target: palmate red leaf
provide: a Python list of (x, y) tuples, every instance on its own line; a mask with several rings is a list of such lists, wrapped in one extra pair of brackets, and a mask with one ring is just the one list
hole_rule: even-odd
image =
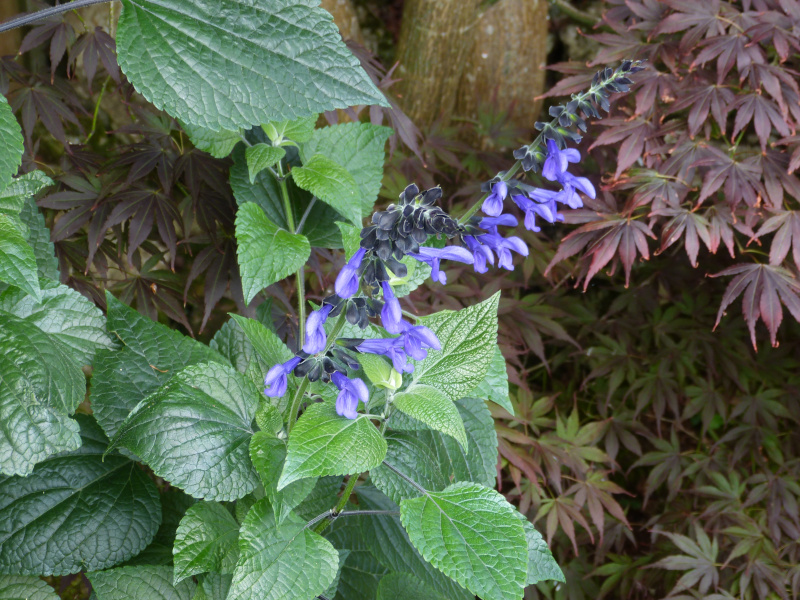
[(629, 120), (619, 117), (606, 119), (601, 124), (611, 128), (601, 133), (589, 149), (589, 151), (598, 146), (619, 144), (615, 177), (619, 178), (621, 173), (642, 157), (646, 140), (656, 135), (657, 128), (651, 121), (638, 117)]
[(677, 11), (663, 19), (651, 34), (651, 38), (664, 33), (674, 33), (685, 32), (681, 37), (681, 50), (685, 52), (697, 46), (702, 39), (725, 34), (730, 20), (722, 18), (725, 14), (735, 13), (734, 9), (719, 0), (712, 0), (708, 2), (699, 2), (691, 0), (665, 0), (665, 4)]
[(750, 156), (738, 160), (738, 156), (732, 156), (714, 147), (707, 147), (707, 156), (697, 161), (696, 166), (708, 166), (704, 177), (701, 192), (697, 201), (699, 205), (722, 187), (726, 199), (730, 205), (735, 206), (743, 201), (749, 206), (755, 206), (763, 191), (761, 180), (762, 171), (759, 156)]
[(704, 127), (710, 111), (722, 132), (725, 133), (727, 116), (731, 103), (736, 95), (726, 86), (708, 83), (703, 85), (696, 82), (687, 86), (688, 93), (679, 93), (677, 99), (670, 109), (669, 114), (689, 108), (688, 121), (690, 136), (694, 137)]
[(788, 125), (775, 102), (760, 93), (751, 93), (741, 97), (731, 105), (731, 110), (737, 111), (732, 134), (733, 139), (752, 121), (763, 151), (766, 151), (767, 141), (774, 128), (781, 136), (788, 136), (794, 133)]
[(769, 330), (772, 347), (778, 347), (777, 332), (783, 317), (782, 305), (786, 307), (795, 319), (800, 322), (800, 283), (795, 275), (786, 269), (773, 265), (749, 264), (739, 264), (710, 276), (714, 277), (727, 276), (735, 276), (726, 289), (717, 317), (715, 328), (719, 323), (727, 307), (741, 295), (743, 296), (742, 303), (743, 313), (749, 329), (753, 346), (757, 351), (756, 324), (760, 317)]
[(693, 267), (697, 268), (697, 256), (699, 249), (699, 240), (703, 241), (707, 248), (711, 249), (712, 244), (710, 230), (710, 222), (702, 215), (684, 208), (679, 208), (667, 208), (651, 212), (651, 216), (664, 216), (671, 217), (662, 230), (661, 246), (655, 254), (659, 254), (671, 246), (683, 236), (686, 252)]
[(610, 190), (627, 189), (633, 189), (634, 208), (650, 205), (656, 210), (670, 206), (677, 207), (683, 202), (689, 190), (687, 185), (673, 176), (665, 175), (654, 169), (632, 169), (612, 186)]
[(773, 232), (777, 232), (773, 238), (770, 247), (770, 265), (781, 265), (792, 247), (793, 250), (793, 258), (796, 268), (800, 269), (800, 211), (780, 211), (766, 220), (756, 234), (756, 239)]

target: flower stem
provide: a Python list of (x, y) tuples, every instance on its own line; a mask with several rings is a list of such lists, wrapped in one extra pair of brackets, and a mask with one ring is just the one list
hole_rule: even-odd
[(289, 416), (287, 426), (287, 437), (291, 430), (297, 419), (297, 415), (306, 389), (308, 385), (308, 379), (303, 378), (295, 393), (289, 413)]
[(327, 527), (345, 507), (349, 499), (360, 476), (360, 474), (353, 474), (348, 481), (347, 485), (335, 507), (330, 512), (331, 516), (325, 519), (315, 527), (314, 531), (319, 534), (327, 528)]
[[(296, 282), (298, 298), (298, 350), (304, 346), (306, 312), (305, 291), (305, 275), (303, 266), (296, 272)], [(287, 224), (291, 232), (297, 232), (286, 180), (286, 176), (283, 169), (282, 163), (278, 162), (277, 166), (278, 170), (278, 180), (280, 188), (286, 216)]]

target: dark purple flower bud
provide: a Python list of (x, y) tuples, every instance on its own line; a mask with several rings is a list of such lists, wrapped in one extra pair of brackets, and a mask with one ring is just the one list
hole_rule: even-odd
[(336, 413), (349, 419), (356, 419), (358, 415), (357, 411), (359, 400), (366, 404), (368, 401), (368, 391), (366, 386), (362, 380), (358, 378), (350, 379), (341, 373), (337, 371), (332, 374), (331, 379), (340, 391), (337, 397), (336, 404)]
[(325, 348), (327, 341), (327, 336), (324, 329), (324, 325), (333, 307), (330, 305), (324, 305), (321, 309), (312, 312), (307, 319), (306, 324), (306, 339), (302, 349), (310, 355), (316, 354)]
[(402, 310), (398, 301), (394, 294), (391, 285), (385, 281), (381, 283), (384, 296), (384, 305), (381, 311), (382, 323), (387, 332), (393, 334), (401, 333)]
[(508, 185), (503, 181), (498, 181), (492, 186), (492, 190), (490, 194), (483, 203), (481, 210), (487, 215), (496, 217), (502, 213), (503, 207), (503, 203), (508, 193)]
[(288, 382), (287, 375), (303, 360), (299, 357), (294, 357), (285, 363), (276, 365), (270, 368), (265, 378), (264, 383), (265, 387), (264, 394), (269, 397), (281, 397), (286, 393)]
[(423, 247), (420, 248), (418, 254), (408, 254), (417, 260), (424, 262), (432, 267), (432, 278), (445, 285), (447, 280), (445, 273), (440, 271), (440, 262), (442, 259), (453, 260), (468, 264), (474, 264), (474, 260), (473, 256), (467, 249), (457, 246), (448, 246), (442, 249)]
[(335, 292), (341, 298), (346, 299), (351, 297), (358, 291), (359, 281), (358, 270), (360, 267), (366, 252), (365, 248), (360, 248), (351, 258), (337, 276), (335, 283)]

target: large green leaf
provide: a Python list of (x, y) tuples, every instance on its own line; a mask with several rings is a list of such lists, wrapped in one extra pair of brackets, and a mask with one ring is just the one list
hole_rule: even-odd
[(53, 185), (53, 181), (40, 171), (33, 171), (13, 179), (4, 189), (0, 188), (0, 213), (6, 214), (10, 216), (15, 216), (19, 215), (24, 206), (26, 200), (43, 189), (48, 186)]
[(21, 129), (5, 96), (0, 93), (0, 191), (4, 189), (9, 183), (21, 164), (21, 160), (24, 148)]
[(132, 566), (112, 569), (106, 571), (87, 574), (98, 600), (192, 600), (197, 585), (189, 579), (173, 586), (172, 581), (172, 568), (164, 566)]
[(35, 467), (28, 477), (0, 477), (0, 571), (37, 575), (60, 575), (107, 568), (128, 559), (142, 551), (153, 538), (161, 520), (161, 511), (158, 492), (153, 482), (138, 464), (125, 457), (113, 452), (103, 457), (108, 441), (91, 417), (78, 415), (83, 445), (78, 450), (49, 457)]
[(508, 378), (505, 359), (498, 345), (497, 346), (485, 377), (474, 390), (471, 395), (475, 397), (485, 399), (493, 402), (497, 404), (513, 415), (514, 409), (509, 396)]
[(524, 528), (528, 552), (528, 561), (526, 585), (532, 585), (547, 580), (565, 582), (564, 574), (554, 558), (543, 537), (525, 517), (518, 513)]
[[(427, 490), (440, 491), (450, 483), (445, 477), (435, 451), (429, 446), (414, 432), (389, 431), (385, 435), (388, 447), (385, 462), (412, 479)], [(369, 472), (371, 481), (392, 500), (397, 504), (404, 499), (418, 497), (421, 493), (401, 477), (382, 464)]]
[(457, 409), (454, 404), (446, 395), (435, 388), (427, 385), (412, 384), (409, 388), (395, 396), (393, 404), (396, 409), (424, 424), (430, 428), (450, 436), (460, 443), (463, 449), (467, 450), (467, 439), (463, 422)]
[(284, 149), (278, 146), (273, 146), (264, 143), (260, 143), (246, 148), (246, 160), (250, 177), (251, 184), (255, 182), (255, 177), (263, 170), (274, 166), (284, 157), (286, 153)]
[(379, 580), (388, 572), (387, 568), (380, 564), (367, 547), (358, 518), (354, 518), (336, 520), (325, 532), (325, 537), (339, 549), (344, 549), (349, 552), (341, 568), (336, 597), (337, 600), (362, 600), (366, 598), (372, 599), (376, 597)]
[(226, 600), (232, 579), (232, 575), (225, 575), (217, 573), (208, 573), (199, 578), (198, 587), (192, 600)]
[(380, 464), (386, 455), (387, 445), (377, 428), (363, 414), (353, 420), (337, 415), (333, 403), (327, 402), (312, 405), (305, 411), (292, 430), (289, 441), (287, 458), (277, 488), (282, 489), (294, 481), (308, 477), (317, 476), (355, 474), (370, 470)]
[(388, 104), (342, 41), (329, 13), (320, 8), (315, 0), (125, 0), (116, 40), (120, 66), (135, 88), (152, 104), (184, 122), (215, 130), (236, 130), (271, 121), (280, 121), (359, 104)]
[(445, 597), (437, 593), (414, 576), (404, 573), (390, 573), (381, 578), (377, 592), (376, 600), (450, 600)]
[(356, 226), (360, 226), (362, 221), (361, 205), (360, 200), (361, 193), (355, 180), (351, 174), (334, 160), (323, 154), (315, 154), (300, 167), (295, 167), (292, 171), (293, 180), (299, 187), (312, 193), (319, 199), (332, 207)]
[[(238, 205), (241, 206), (248, 202), (256, 203), (264, 210), (271, 222), (284, 229), (289, 229), (284, 206), (281, 189), (277, 181), (269, 171), (261, 171), (255, 179), (251, 185), (244, 146), (238, 146), (233, 153), (234, 162), (230, 174), (230, 183)], [(309, 208), (312, 198), (310, 193), (297, 187), (290, 177), (286, 182), (296, 225), (308, 209), (308, 215), (303, 226), (302, 233), (313, 247), (341, 248), (341, 236), (335, 223), (342, 220), (342, 216), (324, 202), (316, 202)], [(289, 163), (293, 166), (299, 166), (296, 150), (288, 148), (287, 155), (292, 154), (295, 159)]]
[(211, 571), (223, 573), (232, 573), (238, 559), (238, 545), (239, 525), (228, 510), (216, 502), (199, 502), (188, 509), (177, 530), (174, 545), (174, 579), (175, 585), (188, 577)]
[(251, 343), (240, 325), (232, 317), (222, 325), (209, 343), (209, 347), (217, 352), (224, 357), (241, 373), (245, 373), (255, 354), (252, 343)]
[[(242, 331), (252, 348), (252, 356), (245, 370), (245, 374), (255, 383), (259, 386), (263, 385), (264, 378), (269, 369), (276, 364), (285, 362), (291, 359), (294, 355), (278, 337), (278, 336), (258, 321), (235, 315), (231, 315), (232, 322), (235, 322)], [(296, 379), (293, 375), (289, 375), (289, 392), (282, 398), (265, 398), (282, 412), (289, 400), (291, 391), (296, 387)]]
[(125, 446), (140, 457), (159, 475), (193, 496), (210, 500), (236, 500), (256, 488), (258, 478), (248, 456), (248, 446), (260, 393), (253, 383), (230, 367), (215, 363), (200, 363), (186, 368), (134, 408), (112, 441), (111, 447)]
[(181, 123), (190, 140), (195, 147), (210, 154), (216, 158), (224, 158), (230, 155), (237, 143), (242, 142), (242, 137), (239, 130), (232, 131), (226, 130), (216, 131), (187, 123)]
[(491, 413), (482, 399), (465, 398), (455, 403), (463, 421), (468, 440), (466, 452), (452, 437), (430, 430), (427, 426), (400, 413), (394, 413), (390, 420), (390, 427), (397, 430), (412, 431), (417, 438), (432, 450), (437, 457), (440, 469), (449, 482), (473, 481), (489, 487), (493, 486), (496, 476), (497, 454), (498, 442)]
[(174, 488), (161, 492), (160, 497), (162, 512), (162, 518), (161, 523), (152, 542), (140, 553), (133, 558), (125, 562), (123, 566), (142, 565), (173, 565), (173, 548), (178, 527), (186, 511), (198, 501), (178, 489)]
[(442, 346), (442, 351), (429, 350), (427, 358), (417, 363), (414, 373), (414, 382), (432, 386), (447, 394), (453, 401), (469, 395), (484, 378), (487, 372), (496, 348), (497, 326), (497, 312), (499, 297), (499, 292), (486, 300), (458, 311), (442, 311), (422, 319), (418, 322), (428, 327), (437, 335)]
[(50, 236), (50, 232), (45, 223), (44, 218), (31, 196), (26, 200), (18, 218), (28, 227), (28, 244), (32, 247), (37, 263), (37, 270), (39, 277), (59, 280), (59, 269), (58, 260), (55, 256), (55, 249)]
[(23, 232), (20, 221), (5, 214), (0, 214), (0, 282), (5, 282), (17, 287), (34, 296), (37, 300), (41, 298), (37, 271), (37, 263), (33, 250), (26, 240), (27, 232)]
[(392, 133), (391, 128), (364, 123), (344, 123), (315, 130), (309, 140), (301, 145), (301, 156), (305, 162), (316, 154), (322, 154), (331, 158), (350, 173), (359, 187), (361, 214), (368, 215), (372, 210), (381, 187), (382, 183), (385, 154), (384, 149), (386, 141)]
[(236, 218), (236, 237), (238, 244), (237, 252), (245, 301), (249, 303), (262, 289), (285, 278), (304, 266), (310, 255), (310, 245), (307, 237), (283, 229), (272, 223), (262, 209), (254, 203), (247, 203), (239, 207)]
[(0, 597), (4, 600), (59, 600), (59, 597), (53, 588), (37, 577), (17, 575), (0, 575)]
[(462, 482), (453, 485), (440, 492), (430, 492), (422, 497), (405, 500), (400, 504), (401, 521), (411, 541), (426, 560), (484, 600), (519, 600), (526, 584), (528, 559), (527, 542), (523, 526), (516, 514), (516, 510), (498, 492), (474, 483)]
[(277, 490), (278, 477), (283, 467), (287, 452), (285, 441), (279, 439), (270, 433), (259, 431), (252, 437), (250, 444), (250, 455), (253, 463), (265, 488), (265, 494), (273, 508), (278, 528), (292, 510), (297, 506), (311, 493), (317, 482), (317, 477), (305, 478), (291, 483), (281, 490)]
[(121, 424), (136, 405), (147, 396), (158, 389), (184, 367), (201, 362), (213, 361), (225, 363), (225, 359), (211, 348), (154, 321), (123, 304), (107, 292), (107, 327), (112, 336), (119, 340), (123, 346), (120, 350), (99, 352), (94, 364), (91, 401), (94, 415), (108, 436), (113, 438), (117, 433)]
[[(385, 515), (359, 517), (363, 539), (368, 548), (381, 564), (391, 571), (413, 575), (427, 586), (451, 600), (472, 600), (473, 596), (459, 584), (448, 577), (424, 559), (412, 544), (398, 517)], [(373, 488), (365, 485), (356, 489), (360, 504), (364, 509), (398, 511), (398, 506), (388, 498)]]
[(293, 120), (278, 121), (262, 124), (262, 129), (273, 144), (277, 145), (285, 143), (288, 141), (299, 143), (308, 141), (311, 137), (315, 129), (318, 114), (312, 114), (312, 115)]
[(276, 526), (273, 510), (266, 498), (255, 504), (246, 517), (240, 533), (240, 555), (227, 600), (250, 600), (255, 597), (261, 600), (308, 600), (325, 591), (337, 575), (338, 553), (327, 540), (305, 527), (306, 522), (291, 513), (280, 528)]

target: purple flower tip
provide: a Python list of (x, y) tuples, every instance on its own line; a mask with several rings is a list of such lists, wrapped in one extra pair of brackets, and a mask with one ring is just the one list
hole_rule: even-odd
[(325, 348), (327, 341), (327, 337), (324, 326), (329, 314), (334, 306), (326, 304), (320, 309), (311, 313), (307, 319), (306, 324), (306, 339), (302, 349), (309, 354), (316, 354)]
[(294, 357), (285, 363), (274, 365), (270, 369), (265, 377), (264, 383), (265, 387), (264, 394), (269, 397), (282, 397), (286, 391), (288, 383), (288, 374), (303, 360), (299, 357)]
[(338, 275), (335, 282), (335, 292), (341, 298), (346, 299), (351, 297), (358, 291), (359, 283), (358, 269), (360, 267), (366, 252), (366, 248), (360, 248), (351, 258), (343, 268)]
[(357, 411), (359, 400), (366, 404), (368, 401), (368, 390), (363, 381), (359, 378), (350, 379), (336, 370), (330, 378), (340, 391), (337, 396), (336, 405), (336, 413), (349, 419), (356, 419), (358, 415)]

